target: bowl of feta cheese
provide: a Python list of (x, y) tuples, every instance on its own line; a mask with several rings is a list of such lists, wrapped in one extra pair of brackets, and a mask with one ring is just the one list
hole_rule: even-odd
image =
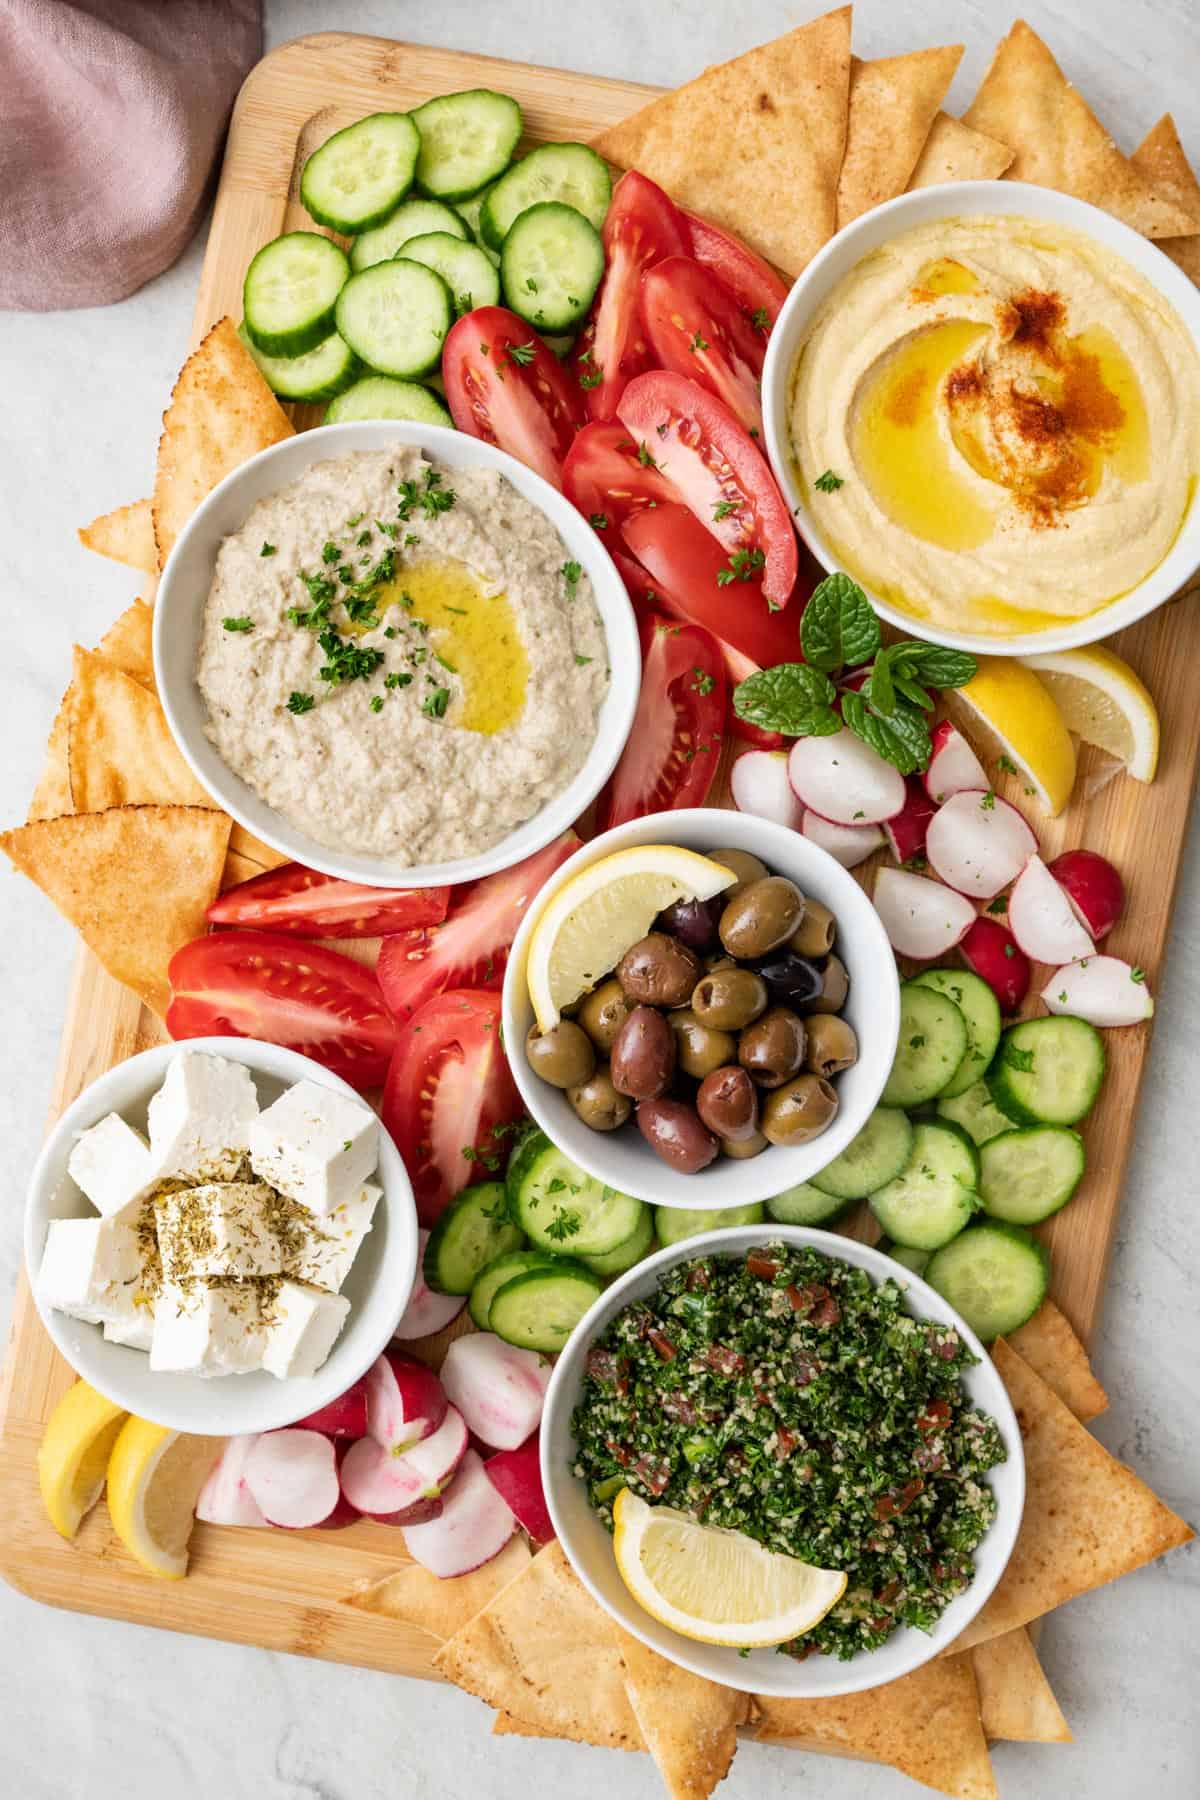
[(25, 1218), (25, 1262), (39, 1314), (58, 1349), (81, 1377), (128, 1411), (180, 1431), (232, 1435), (283, 1427), (330, 1402), (361, 1376), (387, 1343), (409, 1299), (418, 1260), (417, 1222), (410, 1183), (399, 1153), (374, 1112), (347, 1083), (300, 1054), (252, 1039), (215, 1037), (153, 1047), (117, 1065), (86, 1089), (58, 1121), (33, 1170)]

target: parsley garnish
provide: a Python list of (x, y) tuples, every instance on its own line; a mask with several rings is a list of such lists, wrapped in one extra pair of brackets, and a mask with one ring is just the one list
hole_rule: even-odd
[(744, 548), (733, 552), (730, 557), (728, 565), (719, 570), (716, 577), (717, 585), (724, 586), (732, 584), (735, 580), (749, 581), (757, 570), (763, 567), (765, 560), (764, 552), (758, 548), (750, 550)]
[(993, 915), (1002, 915), (1007, 912), (1008, 904), (1006, 896), (1001, 895), (990, 902), (986, 909), (987, 913)]
[(990, 791), (985, 793), (980, 802), (980, 806), (981, 810), (994, 810), (996, 801), (995, 794)]
[(443, 687), (438, 687), (422, 701), (421, 712), (429, 717), (439, 719), (444, 717), (450, 697), (450, 689)]
[(574, 658), (576, 666), (584, 666), (588, 665), (594, 660), (593, 658), (579, 653), (575, 653)]
[(720, 500), (714, 504), (713, 515), (714, 522), (720, 521), (731, 514), (740, 510), (741, 502), (735, 502), (727, 500)]
[(531, 339), (522, 344), (510, 344), (508, 348), (509, 360), (517, 366), (527, 366), (534, 360), (536, 353), (535, 339)]
[(322, 551), (322, 560), (324, 564), (329, 565), (335, 564), (340, 560), (341, 552), (338, 546), (330, 540), (324, 544)]
[(346, 520), (346, 529), (352, 529), (360, 524), (365, 515), (361, 512)]
[(602, 531), (608, 528), (609, 522), (608, 515), (603, 512), (597, 512), (589, 515), (589, 524), (597, 531)]
[(457, 674), (457, 668), (439, 653), (434, 651), (434, 660), (449, 672)]
[(598, 364), (587, 368), (581, 368), (578, 375), (578, 381), (581, 388), (588, 390), (598, 387), (603, 379), (603, 370)]
[(411, 684), (413, 677), (411, 673), (403, 673), (393, 672), (384, 677), (384, 687), (393, 690), (405, 687)]
[(693, 353), (699, 353), (709, 348), (708, 340), (703, 337), (701, 333), (697, 330), (694, 334), (689, 344), (689, 350)]
[(287, 710), (294, 715), (300, 715), (312, 710), (315, 704), (314, 698), (312, 694), (293, 691), (290, 695), (287, 704)]
[(644, 467), (658, 468), (659, 464), (651, 455), (646, 444), (642, 442), (637, 448), (637, 461)]
[(749, 316), (751, 325), (757, 331), (765, 333), (769, 330), (770, 322), (768, 312), (765, 307), (757, 307)]
[(1145, 971), (1139, 966), (1135, 966), (1131, 971), (1131, 981), (1137, 984), (1144, 984), (1146, 979)]
[(556, 1207), (554, 1217), (550, 1224), (545, 1227), (546, 1235), (556, 1241), (561, 1242), (579, 1232), (581, 1228), (581, 1219), (578, 1211), (567, 1211), (561, 1207)]
[(813, 485), (818, 491), (831, 493), (839, 489), (844, 483), (843, 478), (839, 477), (831, 469), (827, 469), (817, 477)]
[(372, 697), (369, 704), (370, 710), (374, 713), (378, 713), (382, 711), (384, 702), (382, 696), (377, 695)]
[(1018, 770), (1016, 764), (1005, 754), (1001, 754), (998, 759), (997, 766), (1000, 771), (1014, 775), (1018, 774)]
[(384, 660), (383, 652), (377, 649), (348, 644), (332, 629), (321, 632), (318, 642), (328, 661), (318, 670), (319, 679), (337, 685), (355, 680), (368, 679)]
[(277, 547), (269, 542), (264, 541), (259, 552), (260, 557), (265, 557), (274, 556), (277, 552)]
[(713, 689), (715, 685), (715, 678), (697, 665), (693, 670), (694, 679), (692, 683), (693, 690), (702, 696), (708, 695)]
[(569, 589), (573, 592), (581, 577), (582, 571), (581, 564), (574, 560), (569, 560), (561, 566), (560, 572)]
[(252, 631), (254, 627), (252, 619), (246, 615), (236, 617), (224, 617), (223, 626), (227, 632), (236, 633), (244, 633)]

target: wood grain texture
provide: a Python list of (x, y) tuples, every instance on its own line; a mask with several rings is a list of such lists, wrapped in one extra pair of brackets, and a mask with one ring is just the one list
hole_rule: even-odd
[[(58, 1538), (44, 1517), (37, 1490), (36, 1453), (44, 1419), (74, 1377), (47, 1339), (22, 1279), (0, 1393), (0, 1571), (21, 1591), (53, 1605), (432, 1679), (434, 1639), (338, 1601), (405, 1558), (398, 1532), (365, 1521), (344, 1532), (286, 1533), (196, 1527), (191, 1572), (184, 1583), (159, 1583), (139, 1573), (111, 1532), (103, 1504), (95, 1509), (72, 1545)], [(522, 102), (531, 141), (590, 136), (644, 104), (653, 90), (632, 84), (371, 38), (328, 32), (283, 45), (251, 73), (235, 109), (193, 320), (192, 344), (225, 312), (240, 318), (242, 275), (251, 256), (270, 237), (300, 224), (312, 228), (296, 197), (300, 163), (332, 132), (372, 109), (409, 107), (434, 94), (483, 84), (512, 93)], [(1190, 692), (1200, 652), (1200, 619), (1194, 601), (1178, 601), (1113, 641), (1155, 693), (1162, 719), (1164, 751), (1158, 779), (1147, 789), (1113, 772), (1095, 752), (1083, 751), (1075, 802), (1060, 821), (1036, 821), (1045, 856), (1082, 842), (1113, 857), (1130, 890), (1127, 915), (1106, 948), (1142, 964), (1153, 987), (1158, 981), (1200, 745), (1200, 710)], [(1055, 1257), (1055, 1297), (1086, 1342), (1098, 1316), (1150, 1031), (1106, 1033), (1111, 1068), (1101, 1102), (1085, 1128), (1089, 1171), (1075, 1199), (1044, 1231)], [(80, 953), (50, 1109), (51, 1122), (84, 1087), (114, 1063), (161, 1039), (159, 1023), (86, 953)], [(435, 1338), (415, 1348), (436, 1365), (445, 1343)], [(878, 1235), (862, 1215), (847, 1226), (856, 1236)], [(1006, 777), (999, 788), (1021, 805), (1020, 784)], [(315, 409), (295, 408), (298, 426), (315, 423)]]

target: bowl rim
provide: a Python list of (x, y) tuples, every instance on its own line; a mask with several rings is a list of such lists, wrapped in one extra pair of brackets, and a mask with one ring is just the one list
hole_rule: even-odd
[[(625, 585), (605, 546), (570, 502), (541, 476), (495, 445), (448, 427), (389, 420), (363, 420), (318, 426), (270, 445), (227, 474), (196, 508), (174, 544), (158, 583), (152, 631), (155, 682), (170, 732), (190, 771), (224, 811), (282, 855), (328, 875), (372, 887), (417, 887), (455, 884), (497, 873), (537, 853), (590, 806), (616, 765), (633, 725), (640, 688), (641, 653), (636, 621)], [(569, 784), (520, 826), (485, 851), (443, 862), (398, 867), (381, 858), (329, 847), (288, 822), (231, 769), (204, 735), (202, 719), (208, 715), (193, 670), (212, 573), (210, 563), (198, 597), (184, 572), (193, 543), (207, 532), (210, 519), (244, 486), (253, 486), (263, 468), (296, 460), (299, 466), (270, 490), (275, 493), (297, 481), (316, 463), (356, 451), (382, 450), (413, 446), (458, 469), (497, 469), (550, 523), (591, 578), (608, 650), (610, 680), (589, 754)], [(185, 697), (172, 670), (168, 645), (183, 629), (190, 647), (189, 691)], [(242, 524), (254, 504), (251, 500), (242, 511)]]
[[(839, 231), (801, 272), (784, 302), (769, 339), (762, 380), (764, 435), (770, 465), (802, 538), (826, 573), (842, 572), (844, 565), (825, 543), (805, 490), (794, 474), (788, 418), (789, 388), (801, 339), (832, 289), (861, 259), (912, 226), (957, 217), (1000, 215), (1030, 216), (1080, 231), (1132, 265), (1176, 311), (1200, 355), (1200, 292), (1157, 246), (1109, 213), (1071, 195), (1029, 183), (996, 179), (937, 184), (900, 195), (870, 210)], [(1029, 656), (1054, 653), (1095, 643), (1142, 619), (1177, 594), (1200, 567), (1200, 487), (1191, 498), (1177, 534), (1165, 557), (1141, 582), (1085, 617), (1043, 630), (999, 636), (944, 627), (899, 607), (860, 582), (876, 611), (894, 627), (923, 639), (983, 656)]]
[[(1022, 1520), (1026, 1493), (1026, 1470), (1020, 1426), (998, 1370), (976, 1334), (938, 1292), (871, 1245), (817, 1228), (776, 1224), (768, 1220), (761, 1225), (720, 1229), (684, 1239), (655, 1253), (613, 1281), (579, 1322), (557, 1360), (545, 1397), (539, 1462), (549, 1513), (565, 1555), (587, 1590), (615, 1622), (653, 1650), (695, 1674), (745, 1692), (797, 1698), (830, 1698), (882, 1686), (932, 1661), (961, 1634), (983, 1608), (1009, 1564)], [(987, 1392), (975, 1402), (994, 1418), (1003, 1436), (1014, 1494), (1004, 1502), (997, 1496), (997, 1514), (982, 1544), (995, 1537), (995, 1551), (966, 1591), (948, 1606), (930, 1634), (905, 1626), (878, 1650), (836, 1665), (847, 1673), (830, 1684), (804, 1683), (805, 1664), (778, 1657), (772, 1647), (743, 1658), (736, 1649), (696, 1643), (653, 1621), (629, 1594), (626, 1613), (617, 1610), (592, 1576), (572, 1540), (572, 1529), (560, 1500), (568, 1485), (578, 1483), (566, 1460), (552, 1452), (560, 1427), (565, 1442), (574, 1443), (569, 1423), (579, 1390), (581, 1364), (593, 1339), (630, 1300), (657, 1283), (659, 1274), (681, 1262), (708, 1254), (739, 1254), (764, 1243), (778, 1241), (812, 1249), (867, 1270), (877, 1285), (887, 1277), (899, 1282), (911, 1309), (953, 1325), (979, 1361), (971, 1375)], [(870, 1672), (898, 1638), (909, 1649), (877, 1674)], [(714, 1651), (730, 1663), (728, 1674), (714, 1674), (710, 1659)], [(785, 1662), (791, 1679), (773, 1678), (773, 1664)]]
[[(264, 1397), (256, 1408), (238, 1376), (209, 1379), (204, 1385), (212, 1416), (201, 1424), (191, 1414), (181, 1415), (170, 1403), (176, 1382), (196, 1380), (170, 1371), (150, 1372), (146, 1353), (110, 1343), (93, 1327), (44, 1303), (37, 1277), (49, 1223), (56, 1217), (95, 1217), (97, 1211), (81, 1196), (86, 1213), (55, 1212), (55, 1195), (68, 1180), (66, 1160), (73, 1139), (112, 1111), (121, 1113), (144, 1103), (118, 1097), (132, 1082), (147, 1101), (160, 1085), (172, 1058), (183, 1053), (220, 1055), (286, 1087), (307, 1079), (364, 1105), (368, 1104), (349, 1083), (298, 1052), (254, 1039), (214, 1036), (156, 1044), (115, 1064), (87, 1085), (60, 1115), (40, 1149), (27, 1184), (22, 1239), (26, 1278), (41, 1322), (58, 1351), (78, 1377), (133, 1414), (172, 1429), (232, 1436), (283, 1428), (336, 1399), (367, 1371), (389, 1341), (406, 1307), (418, 1272), (418, 1228), (415, 1203), (407, 1170), (385, 1126), (379, 1121), (378, 1183), (395, 1247), (377, 1272), (376, 1282), (350, 1312), (326, 1361), (312, 1378), (275, 1380), (258, 1390)], [(122, 1355), (141, 1355), (154, 1394), (162, 1394), (162, 1404), (152, 1404), (121, 1376)], [(357, 1350), (346, 1356), (357, 1314), (359, 1326), (376, 1323)], [(385, 1303), (380, 1285), (407, 1270)], [(62, 1173), (56, 1181), (53, 1170), (61, 1161)]]

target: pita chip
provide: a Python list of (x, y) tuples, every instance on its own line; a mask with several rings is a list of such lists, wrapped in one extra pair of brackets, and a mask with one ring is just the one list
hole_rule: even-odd
[(214, 806), (212, 800), (193, 775), (175, 745), (156, 695), (99, 655), (76, 647), (71, 697), (68, 759), (73, 803), (76, 812), (87, 813), (124, 805)]
[(1072, 1735), (1025, 1629), (1017, 1629), (975, 1646), (970, 1655), (978, 1689), (981, 1722), (987, 1739), (1040, 1742), (1071, 1742)]
[(1108, 1406), (1108, 1395), (1093, 1373), (1084, 1347), (1065, 1316), (1051, 1300), (1046, 1299), (1029, 1321), (1010, 1336), (1008, 1344), (1052, 1389), (1078, 1420), (1085, 1423), (1102, 1413)]
[(1006, 144), (966, 125), (961, 120), (939, 111), (908, 182), (908, 191), (948, 182), (981, 179), (996, 179), (1004, 174), (1014, 160), (1014, 153)]
[(836, 194), (846, 139), (850, 61), (850, 6), (843, 7), (726, 63), (708, 69), (697, 79), (656, 100), (600, 136), (594, 146), (611, 164), (637, 169), (666, 188), (676, 202), (733, 231), (788, 275), (796, 276), (836, 229)]
[(294, 434), (292, 426), (238, 335), (231, 319), (223, 317), (211, 330), (184, 364), (163, 419), (152, 508), (159, 569), (163, 566), (182, 529), (200, 502), (222, 478), (258, 452)]
[(865, 212), (905, 191), (961, 58), (963, 45), (952, 45), (867, 61), (852, 56), (846, 146), (837, 189), (837, 226), (838, 230)]
[(230, 838), (230, 850), (255, 866), (250, 873), (259, 873), (279, 867), (290, 860), (286, 855), (274, 849), (235, 821)]
[(150, 499), (142, 499), (99, 517), (78, 531), (80, 542), (87, 548), (101, 555), (153, 575), (159, 568)]
[(748, 1719), (750, 1696), (714, 1683), (673, 1664), (629, 1634), (616, 1629), (624, 1669), (626, 1690), (646, 1746), (661, 1773), (670, 1800), (706, 1800), (729, 1770), (737, 1745), (737, 1727)]
[(43, 769), (30, 803), (27, 822), (57, 817), (73, 812), (69, 772), (69, 726), (72, 693), (69, 687), (61, 701), (50, 730)]
[(147, 689), (155, 691), (152, 647), (153, 607), (138, 599), (123, 612), (100, 641), (96, 654)]
[[(1158, 190), (1189, 212), (1200, 212), (1200, 187), (1181, 143), (1171, 114), (1167, 113), (1158, 121), (1132, 155), (1130, 161)], [(1193, 235), (1159, 240), (1159, 246), (1196, 285), (1200, 286), (1200, 236)]]
[(413, 1626), (444, 1642), (473, 1618), (505, 1586), (528, 1565), (532, 1557), (524, 1538), (516, 1534), (500, 1554), (479, 1568), (450, 1582), (438, 1578), (418, 1564), (410, 1563), (344, 1597), (349, 1605)]
[[(560, 1733), (515, 1717), (509, 1713), (499, 1712), (495, 1717), (492, 1729), (492, 1735), (502, 1736), (507, 1735), (547, 1740), (558, 1738), (564, 1742)], [(646, 1746), (641, 1742), (632, 1740), (615, 1747), (632, 1752), (644, 1752)]]
[(1200, 207), (1181, 206), (1124, 157), (1076, 89), (1067, 80), (1044, 41), (1020, 19), (999, 46), (973, 102), (964, 115), (966, 124), (1012, 146), (1015, 155), (1005, 177), (1053, 188), (1099, 206), (1143, 234), (1155, 238), (1168, 238), (1200, 230)]

